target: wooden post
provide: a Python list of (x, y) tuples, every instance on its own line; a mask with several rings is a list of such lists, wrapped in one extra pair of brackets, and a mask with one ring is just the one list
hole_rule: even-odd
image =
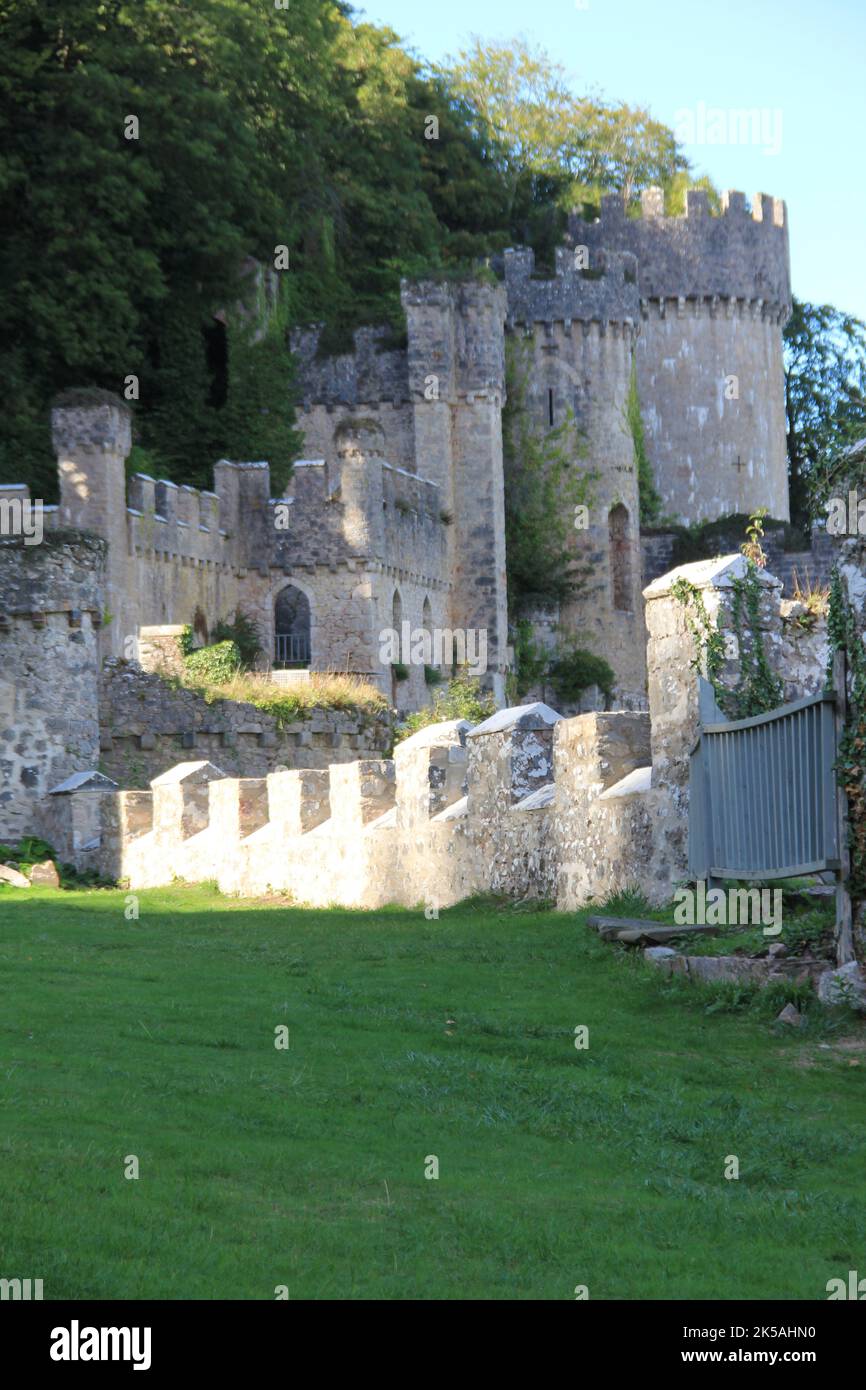
[[(852, 908), (848, 885), (850, 873), (850, 854), (848, 840), (848, 802), (844, 787), (837, 782), (837, 811), (840, 866), (837, 877), (836, 890), (836, 943), (837, 965), (841, 966), (855, 960), (852, 919)], [(847, 712), (847, 671), (845, 651), (837, 651), (834, 656), (833, 669), (833, 683), (836, 696), (835, 726), (836, 730), (836, 746), (838, 752), (844, 730)]]

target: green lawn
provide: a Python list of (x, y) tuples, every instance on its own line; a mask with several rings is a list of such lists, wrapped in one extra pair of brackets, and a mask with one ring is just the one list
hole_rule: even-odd
[[(122, 891), (0, 890), (0, 961), (3, 973), (0, 1276), (43, 1278), (46, 1298), (273, 1298), (276, 1285), (288, 1285), (292, 1299), (572, 1299), (576, 1285), (588, 1285), (590, 1298), (824, 1298), (827, 1279), (866, 1269), (866, 1028), (813, 1011), (802, 1033), (771, 1022), (783, 999), (665, 982), (640, 959), (599, 942), (582, 917), (469, 904), (427, 922), (421, 911), (309, 911), (221, 898), (208, 888), (177, 888), (140, 894), (140, 920), (126, 921)], [(723, 1178), (727, 1155), (739, 1156), (740, 1180)], [(440, 1179), (424, 1179), (426, 1156), (438, 1156)], [(577, 1025), (589, 1026), (589, 1050), (573, 1046)], [(139, 1159), (139, 1180), (123, 1177), (127, 1154)], [(290, 1028), (289, 1050), (273, 1046), (279, 1024)]]

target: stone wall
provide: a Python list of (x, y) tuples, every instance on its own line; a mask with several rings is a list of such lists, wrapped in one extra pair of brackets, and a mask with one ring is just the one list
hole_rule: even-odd
[(180, 761), (209, 761), (230, 777), (263, 777), (277, 768), (322, 769), (332, 764), (385, 755), (393, 740), (390, 712), (373, 715), (360, 712), (320, 709), (281, 728), (276, 718), (252, 705), (226, 700), (210, 703), (192, 690), (173, 688), (157, 674), (146, 673), (135, 664), (113, 658), (105, 663), (101, 677), (99, 769), (122, 787), (144, 789)]
[(76, 533), (47, 533), (42, 545), (26, 546), (21, 539), (0, 539), (0, 567), (3, 579), (0, 603), (0, 833), (7, 842), (39, 829), (33, 810), (41, 797), (75, 771), (96, 765), (99, 746), (98, 699), (98, 637), (104, 602), (105, 543), (100, 539)]
[[(233, 779), (212, 759), (185, 760), (151, 781), (151, 788), (102, 795), (102, 833), (98, 861), (103, 871), (143, 887), (169, 882), (173, 877), (217, 880), (223, 891), (251, 895), (274, 890), (307, 904), (375, 907), (391, 902), (440, 908), (475, 893), (491, 892), (515, 898), (552, 898), (567, 911), (633, 887), (661, 904), (688, 875), (687, 834), (689, 757), (699, 726), (694, 647), (684, 607), (670, 593), (675, 572), (646, 589), (650, 712), (589, 713), (567, 720), (540, 702), (500, 711), (473, 729), (462, 720), (436, 725), (399, 744), (393, 760), (365, 758), (316, 770), (295, 769)], [(761, 618), (768, 655), (784, 676), (789, 699), (820, 687), (826, 655), (819, 630), (789, 632), (777, 580), (762, 576)], [(742, 555), (685, 567), (680, 574), (700, 589), (710, 620), (728, 634), (733, 580), (744, 572)], [(732, 654), (722, 678), (735, 683), (738, 663)], [(76, 794), (63, 803), (73, 814)]]

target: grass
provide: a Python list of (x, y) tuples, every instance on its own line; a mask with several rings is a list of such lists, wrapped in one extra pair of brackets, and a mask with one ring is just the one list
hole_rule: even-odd
[[(739, 987), (712, 991), (665, 980), (640, 958), (601, 944), (583, 917), (470, 902), (427, 922), (422, 911), (314, 911), (221, 898), (209, 887), (139, 893), (139, 918), (126, 921), (123, 891), (0, 890), (0, 963), (3, 973), (0, 1276), (43, 1278), (46, 1298), (271, 1298), (280, 1284), (296, 1299), (571, 1299), (581, 1283), (593, 1299), (825, 1298), (826, 1280), (866, 1266), (864, 1025), (813, 1007), (802, 1032), (772, 1024), (780, 1000)], [(740, 1180), (723, 1179), (727, 1156), (739, 1157)], [(275, 1028), (289, 1027), (289, 1050), (274, 1048)], [(123, 1177), (128, 1155), (140, 1161), (138, 1181)], [(589, 1049), (574, 1048), (577, 1026), (589, 1027)], [(423, 1177), (429, 1155), (439, 1159), (439, 1180)]]
[(220, 684), (198, 684), (191, 678), (184, 683), (206, 699), (208, 703), (225, 700), (248, 703), (276, 718), (279, 724), (291, 723), (309, 717), (316, 709), (354, 711), (362, 715), (375, 716), (384, 714), (388, 708), (387, 700), (377, 687), (353, 675), (340, 673), (312, 673), (309, 680), (289, 687), (281, 687), (267, 676), (249, 672), (240, 672)]

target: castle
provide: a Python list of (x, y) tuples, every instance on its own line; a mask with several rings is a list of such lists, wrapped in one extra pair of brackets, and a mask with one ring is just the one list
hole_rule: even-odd
[[(788, 238), (784, 203), (758, 194), (748, 210), (742, 193), (724, 194), (720, 215), (711, 215), (704, 192), (688, 192), (685, 216), (665, 217), (660, 189), (643, 193), (640, 217), (628, 216), (619, 196), (603, 198), (600, 220), (572, 217), (551, 278), (537, 276), (531, 250), (506, 250), (498, 283), (450, 279), (403, 282), (406, 346), (395, 347), (384, 329), (359, 329), (350, 354), (321, 356), (319, 327), (294, 331), (306, 458), (296, 461), (287, 497), (273, 498), (267, 462), (216, 462), (212, 493), (134, 474), (127, 487), (124, 465), (132, 444), (130, 415), (122, 404), (67, 396), (51, 413), (60, 482), (60, 504), (43, 509), (51, 545), (29, 548), (0, 541), (0, 639), (8, 653), (0, 693), (8, 727), (0, 740), (0, 759), (9, 782), (0, 803), (19, 807), (9, 826), (21, 829), (28, 801), (71, 772), (96, 766), (99, 750), (98, 669), (108, 656), (143, 660), (162, 630), (195, 623), (203, 641), (216, 621), (240, 608), (257, 622), (270, 666), (355, 672), (374, 682), (398, 709), (417, 708), (430, 700), (428, 660), (397, 661), (383, 646), (383, 633), (484, 634), (485, 680), (502, 706), (513, 655), (509, 646), (503, 472), (507, 340), (521, 342), (529, 364), (525, 405), (540, 433), (573, 416), (582, 444), (574, 465), (593, 474), (587, 525), (573, 535), (574, 561), (588, 565), (589, 580), (573, 600), (533, 613), (536, 632), (545, 637), (559, 627), (608, 660), (616, 675), (615, 706), (636, 711), (648, 708), (643, 588), (655, 576), (641, 543), (635, 446), (627, 418), (630, 390), (636, 380), (650, 462), (664, 513), (686, 523), (765, 506), (773, 517), (788, 518), (781, 332), (790, 310)], [(20, 705), (45, 713), (23, 734), (14, 716)], [(68, 693), (62, 711), (51, 710), (45, 689)], [(0, 498), (27, 500), (25, 487), (4, 487)]]

